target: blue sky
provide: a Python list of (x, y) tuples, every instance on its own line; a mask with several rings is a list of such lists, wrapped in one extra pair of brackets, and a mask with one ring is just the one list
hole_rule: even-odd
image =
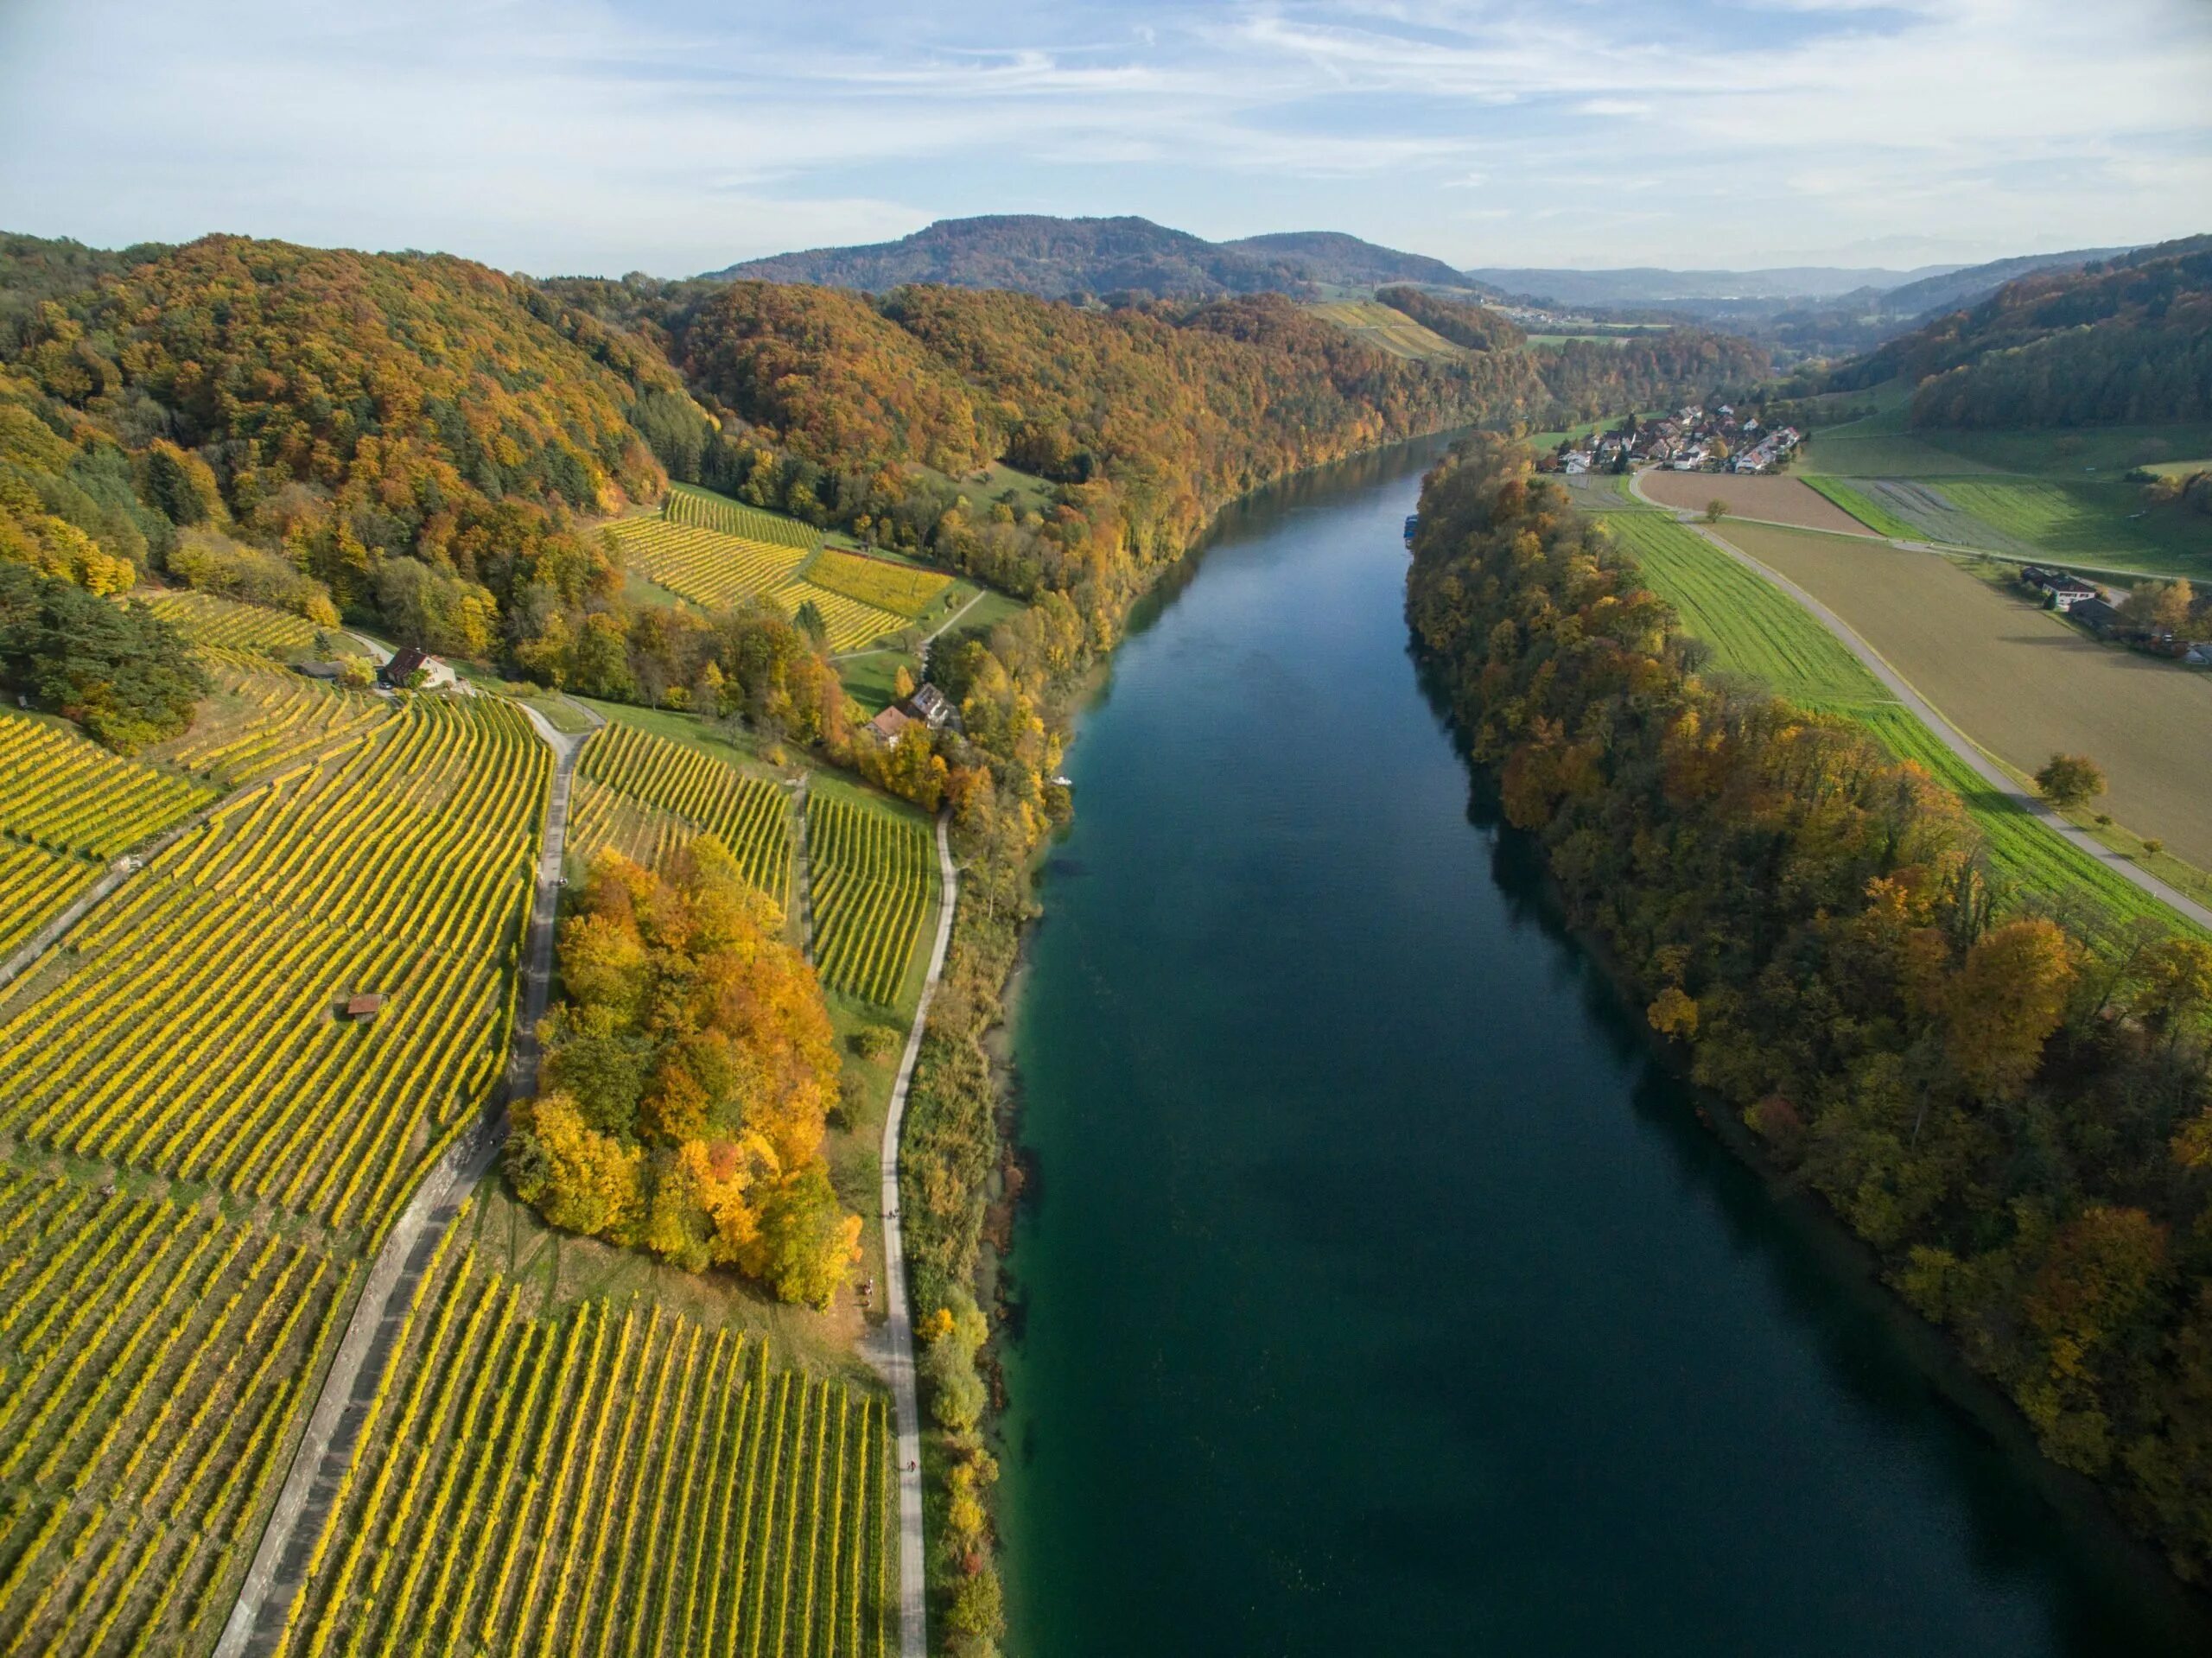
[(1140, 214), (1210, 237), (1328, 227), (1467, 264), (1918, 264), (2212, 231), (2212, 3), (2196, 0), (1316, 0), (1316, 3), (761, 3), (628, 0), (0, 0), (0, 226), (115, 245), (227, 230), (348, 246), (440, 248), (527, 271), (685, 274), (772, 251), (899, 236), (939, 217), (990, 212)]

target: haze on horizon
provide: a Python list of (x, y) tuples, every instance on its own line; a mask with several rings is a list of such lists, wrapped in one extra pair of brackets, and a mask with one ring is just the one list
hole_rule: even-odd
[(186, 9), (142, 0), (22, 0), (0, 10), (0, 227), (111, 245), (225, 230), (324, 245), (435, 248), (531, 272), (685, 275), (775, 251), (900, 236), (938, 218), (987, 213), (1135, 213), (1215, 239), (1279, 230), (1338, 229), (1462, 265), (1915, 265), (2161, 238), (2199, 230), (2212, 184), (2212, 11), (2202, 0), (1655, 0), (1630, 12), (1580, 0), (1340, 0), (1192, 5), (950, 0), (923, 16), (893, 4), (713, 6), (702, 0), (399, 0), (370, 9), (325, 0), (230, 0)]

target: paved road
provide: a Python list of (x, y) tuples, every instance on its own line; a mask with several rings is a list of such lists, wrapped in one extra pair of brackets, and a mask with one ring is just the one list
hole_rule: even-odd
[(2201, 926), (2212, 930), (2212, 908), (2197, 902), (2132, 861), (2110, 849), (2054, 810), (2041, 797), (2024, 789), (1932, 706), (1862, 638), (1831, 609), (1794, 581), (1730, 543), (1696, 520), (1696, 515), (1667, 507), (1643, 495), (1631, 474), (1631, 489), (1639, 499), (1674, 515), (1720, 551), (1788, 594), (1852, 651), (1901, 704), (1905, 706), (1986, 783), (2036, 815), (2052, 831), (2110, 870)]
[(406, 1307), (440, 1238), (479, 1179), (490, 1169), (507, 1134), (506, 1100), (534, 1085), (537, 1050), (535, 1029), (548, 1003), (569, 797), (577, 753), (585, 738), (559, 733), (533, 708), (518, 705), (556, 755), (524, 959), (525, 977), (505, 1089), (433, 1167), (386, 1236), (372, 1263), (215, 1652), (218, 1658), (273, 1650), (306, 1566), (315, 1532), (340, 1483), (388, 1353), (404, 1323)]
[(946, 816), (939, 816), (936, 830), (942, 898), (928, 971), (894, 1083), (882, 1140), (880, 1196), (884, 1229), (887, 1320), (872, 1343), (868, 1356), (892, 1388), (894, 1403), (899, 1501), (899, 1569), (901, 1658), (926, 1658), (922, 1489), (918, 1419), (912, 1321), (899, 1217), (899, 1157), (903, 1114), (929, 1011), (946, 959), (957, 895), (957, 873), (951, 859)]

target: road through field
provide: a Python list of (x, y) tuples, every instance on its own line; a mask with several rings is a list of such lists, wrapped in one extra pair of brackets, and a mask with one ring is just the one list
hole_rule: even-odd
[(535, 1030), (549, 1001), (569, 794), (583, 736), (560, 734), (536, 709), (518, 704), (556, 757), (524, 957), (524, 988), (517, 1016), (506, 1090), (435, 1164), (386, 1236), (373, 1261), (217, 1647), (217, 1658), (273, 1650), (307, 1564), (315, 1528), (301, 1523), (312, 1513), (318, 1517), (338, 1489), (359, 1428), (382, 1369), (382, 1357), (403, 1329), (412, 1290), (434, 1255), (436, 1242), (504, 1145), (507, 1129), (506, 1099), (534, 1085), (537, 1053)]
[(1852, 542), (1751, 524), (1721, 529), (1728, 543), (1817, 598), (1951, 721), (2020, 778), (2032, 774), (2055, 753), (2088, 753), (2103, 768), (2110, 786), (2101, 808), (2138, 835), (2162, 839), (2175, 855), (2202, 868), (2212, 865), (2212, 680), (2171, 663), (2100, 643), (2056, 616), (1942, 558), (1876, 543)]
[(2212, 930), (2212, 908), (2196, 902), (2133, 861), (2114, 852), (2050, 809), (2042, 799), (2023, 789), (1949, 721), (1836, 613), (1796, 581), (1700, 525), (1691, 525), (1716, 548), (1789, 594), (1859, 657), (1891, 693), (1992, 788), (2019, 803), (2043, 820), (2046, 826), (2090, 857), (2201, 926)]

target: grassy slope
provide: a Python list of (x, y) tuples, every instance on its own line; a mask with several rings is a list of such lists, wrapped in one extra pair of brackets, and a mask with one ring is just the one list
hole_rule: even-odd
[(2141, 917), (2172, 921), (2164, 906), (2056, 835), (2013, 798), (1991, 787), (1880, 685), (1847, 649), (1795, 601), (1684, 527), (1658, 514), (1623, 512), (1606, 519), (1617, 539), (1635, 552), (1652, 587), (1681, 612), (1685, 629), (1713, 647), (1713, 669), (1758, 681), (1792, 702), (1847, 716), (1863, 727), (1897, 758), (1916, 763), (1960, 799), (1982, 836), (1992, 873), (2024, 900), (2094, 931), (2107, 931)]
[(1891, 395), (1873, 416), (1817, 431), (1797, 468), (1806, 480), (1878, 532), (2164, 575), (2212, 575), (2212, 524), (2178, 507), (2151, 508), (2121, 475), (2132, 465), (2212, 451), (2212, 428), (2202, 424), (2004, 431), (1908, 430), (1905, 403)]

